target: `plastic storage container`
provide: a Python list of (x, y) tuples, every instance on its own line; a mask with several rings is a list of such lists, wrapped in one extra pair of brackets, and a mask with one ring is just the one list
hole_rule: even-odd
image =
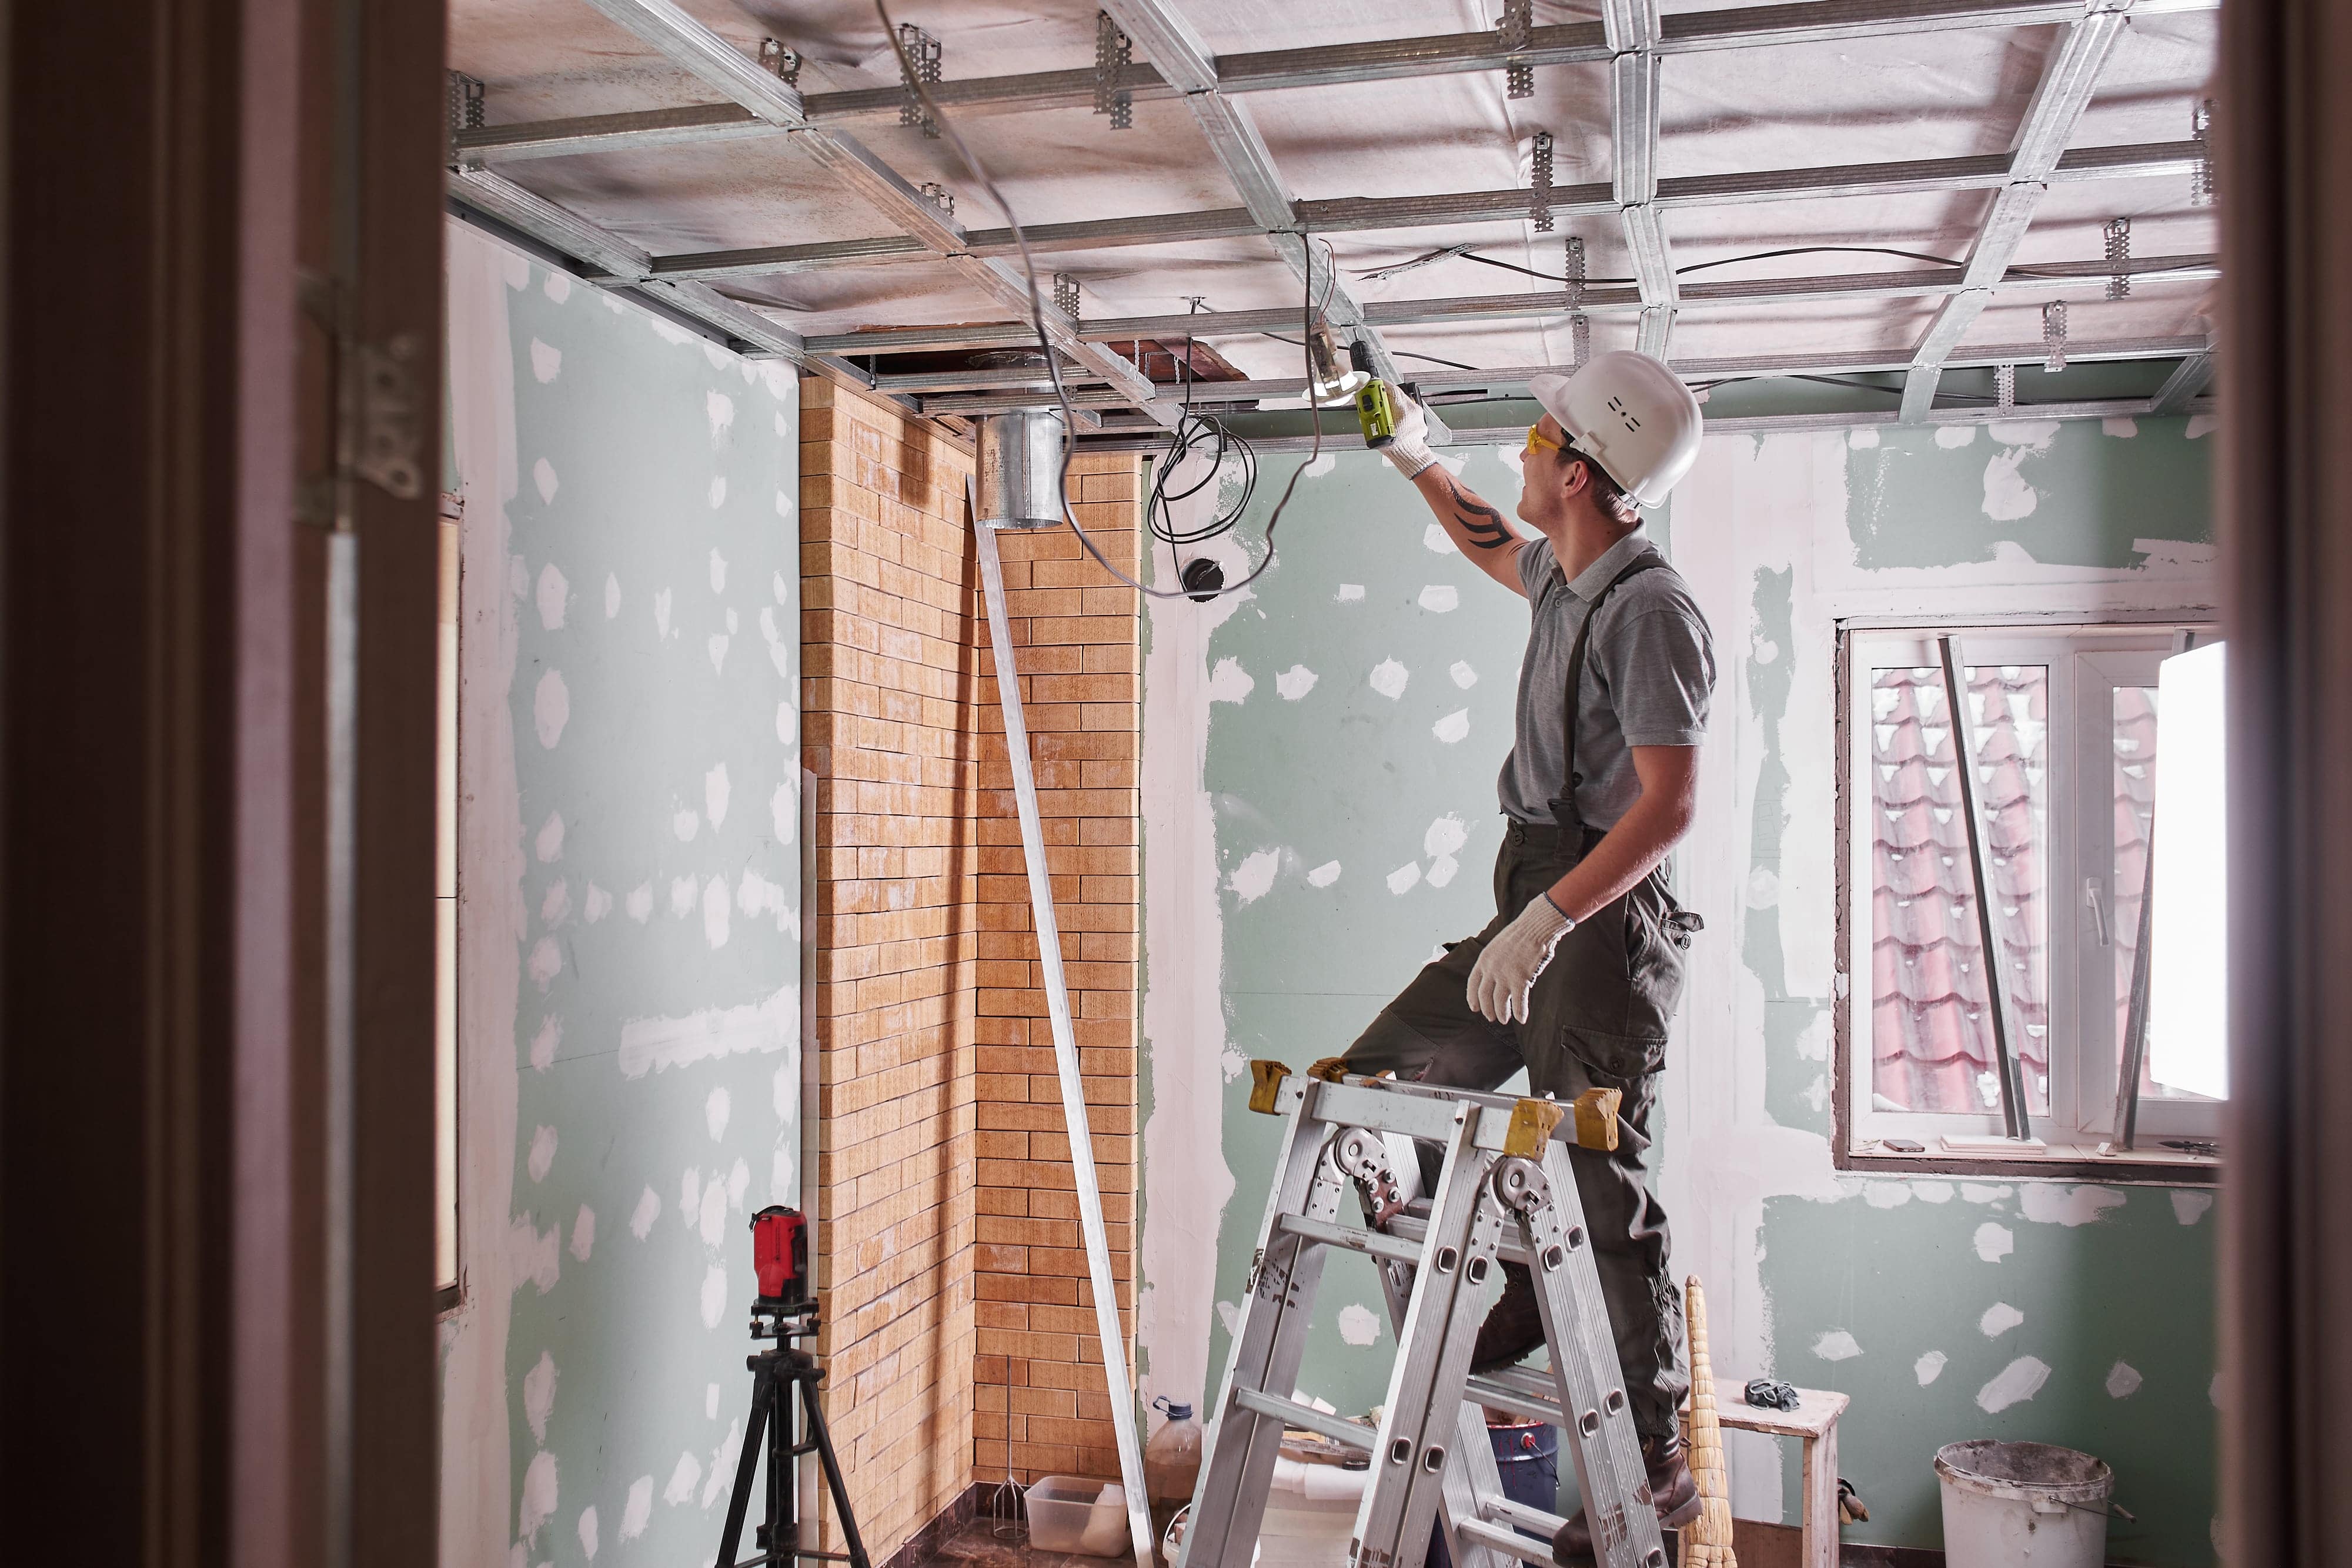
[(2114, 1472), (2104, 1461), (2074, 1450), (2037, 1443), (1976, 1440), (1945, 1446), (1937, 1453), (1933, 1466), (1939, 1479), (1947, 1568), (2102, 1568)]
[(1110, 1557), (1127, 1556), (1131, 1549), (1124, 1491), (1120, 1484), (1064, 1476), (1046, 1476), (1029, 1488), (1024, 1496), (1031, 1547), (1040, 1551)]

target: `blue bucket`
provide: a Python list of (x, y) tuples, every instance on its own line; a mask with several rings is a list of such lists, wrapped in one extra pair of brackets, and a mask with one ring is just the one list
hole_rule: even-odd
[[(1546, 1424), (1505, 1425), (1486, 1427), (1506, 1499), (1549, 1513), (1559, 1507), (1558, 1429)], [(1441, 1527), (1434, 1531), (1428, 1563), (1434, 1568), (1453, 1568), (1445, 1548)], [(1519, 1531), (1535, 1539), (1532, 1531)]]

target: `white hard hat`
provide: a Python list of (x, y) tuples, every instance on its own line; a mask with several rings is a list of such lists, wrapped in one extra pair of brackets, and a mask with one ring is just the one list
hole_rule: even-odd
[(1695, 462), (1702, 436), (1702, 417), (1696, 398), (1663, 362), (1637, 351), (1619, 350), (1601, 353), (1570, 374), (1545, 373), (1530, 378), (1532, 395), (1560, 424), (1572, 448), (1591, 458), (1640, 506), (1657, 506)]

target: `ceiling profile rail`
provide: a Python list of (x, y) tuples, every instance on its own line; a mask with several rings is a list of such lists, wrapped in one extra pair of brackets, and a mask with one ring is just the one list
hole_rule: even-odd
[(2094, 94), (2098, 78), (2134, 10), (2134, 0), (2088, 0), (2087, 14), (2068, 27), (2046, 65), (2014, 142), (2007, 181), (1999, 191), (1972, 247), (1961, 289), (1951, 295), (1918, 342), (1906, 385), (1901, 414), (1905, 422), (1918, 423), (1932, 411), (1946, 357), (1990, 303), (1996, 282), (2008, 277), (2048, 185)]
[[(1232, 95), (1505, 69), (1513, 58), (1536, 66), (1608, 62), (1618, 53), (1600, 26), (1589, 23), (1535, 26), (1524, 49), (1511, 49), (1493, 32), (1451, 34), (1215, 57), (1218, 92)], [(1665, 18), (1652, 36), (1658, 53), (1674, 54), (1836, 41), (1935, 31), (2066, 23), (2084, 16), (2084, 0), (1806, 0), (1802, 2), (1681, 14)], [(452, 139), (457, 156), (465, 163), (777, 134), (790, 131), (738, 101), (465, 130)], [(1092, 107), (1095, 71), (1079, 69), (944, 81), (933, 87), (937, 100), (950, 110), (1012, 112)], [(903, 92), (895, 86), (806, 95), (803, 122), (816, 127), (898, 120)], [(1119, 85), (1136, 101), (1164, 100), (1188, 92), (1149, 64), (1134, 64), (1120, 73)], [(2138, 0), (2137, 15), (2214, 9), (2220, 0)]]
[(1375, 375), (1392, 381), (1399, 377), (1397, 366), (1361, 308), (1327, 260), (1318, 255), (1310, 235), (1301, 235), (1295, 197), (1246, 108), (1220, 91), (1220, 62), (1170, 0), (1101, 0), (1105, 12), (1144, 52), (1167, 81), (1181, 90), (1196, 122), (1252, 218), (1333, 325), (1355, 329), (1368, 349)]
[(856, 140), (845, 134), (809, 127), (801, 93), (668, 0), (584, 0), (667, 58), (766, 122), (796, 131), (790, 143), (915, 240), (944, 258), (974, 285), (1022, 316), (1037, 309), (1052, 346), (1116, 388), (1164, 423), (1172, 423), (1176, 415), (1158, 403), (1150, 380), (1117, 355), (1078, 338), (1076, 323), (1047, 300), (1034, 300), (1027, 278), (1003, 260), (969, 255), (963, 230), (950, 215)]
[[(2168, 379), (2152, 400), (2151, 412), (2157, 415), (2176, 414), (2185, 412), (2191, 402), (2204, 394), (2216, 370), (2215, 352), (2210, 345), (2185, 358)], [(2070, 344), (2068, 350), (2070, 359), (2082, 357), (2077, 346)]]
[[(1654, 204), (1661, 210), (2002, 187), (2009, 183), (2010, 154), (1657, 179)], [(781, 275), (937, 259), (935, 254), (907, 235), (681, 254), (654, 257), (655, 276), (701, 278)], [(1514, 188), (1400, 197), (1356, 197), (1294, 202), (1301, 224), (1317, 233), (1399, 230), (1526, 216), (1528, 192)], [(1068, 251), (1246, 237), (1266, 232), (1246, 208), (1198, 212), (1024, 226), (1032, 251)], [(2184, 141), (2074, 150), (2050, 173), (2049, 182), (2190, 176), (2200, 164), (2200, 144)], [(1603, 216), (1620, 210), (1612, 184), (1589, 183), (1555, 188), (1550, 208), (1558, 218)], [(968, 229), (969, 254), (1002, 256), (1016, 249), (1010, 229)]]

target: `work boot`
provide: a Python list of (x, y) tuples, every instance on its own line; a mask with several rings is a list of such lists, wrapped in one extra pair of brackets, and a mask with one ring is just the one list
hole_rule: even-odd
[(1537, 1295), (1528, 1269), (1522, 1265), (1504, 1262), (1505, 1287), (1482, 1322), (1475, 1343), (1471, 1366), (1472, 1374), (1484, 1375), (1513, 1366), (1546, 1342)]
[[(1647, 1472), (1647, 1490), (1662, 1529), (1676, 1529), (1696, 1520), (1701, 1511), (1701, 1500), (1679, 1436), (1643, 1440), (1642, 1450)], [(1594, 1558), (1591, 1531), (1582, 1511), (1566, 1522), (1553, 1539), (1553, 1559), (1562, 1568)]]

